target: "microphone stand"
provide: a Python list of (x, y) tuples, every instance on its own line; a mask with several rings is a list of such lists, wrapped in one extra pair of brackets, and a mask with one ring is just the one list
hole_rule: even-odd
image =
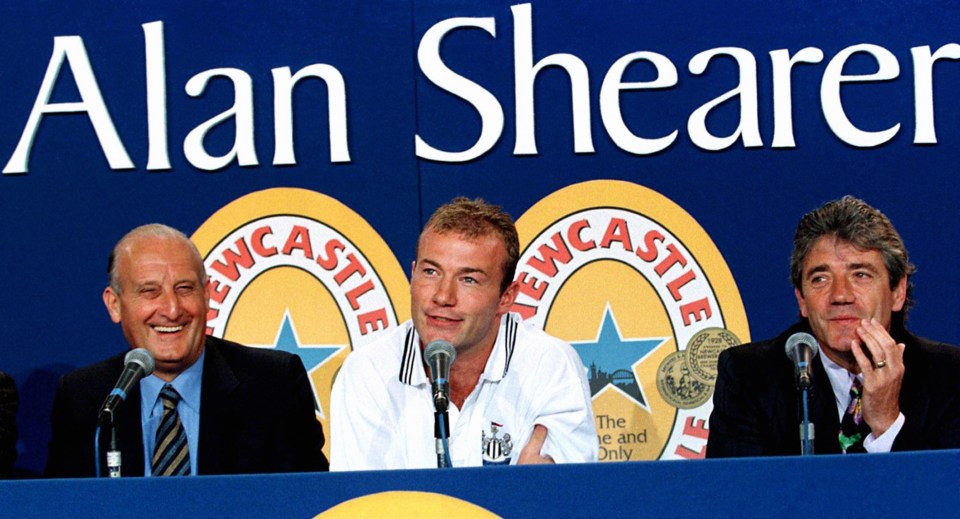
[(435, 429), (437, 464), (438, 468), (451, 468), (451, 463), (447, 446), (449, 435), (449, 423), (447, 411), (444, 408), (443, 412), (439, 410), (435, 411)]
[(448, 468), (452, 466), (451, 460), (449, 454), (448, 442), (449, 436), (449, 420), (447, 411), (449, 404), (449, 381), (445, 378), (436, 378), (433, 383), (434, 395), (435, 421), (434, 426), (437, 463), (438, 468)]
[(428, 344), (424, 351), (427, 367), (432, 379), (431, 390), (435, 413), (434, 427), (435, 437), (435, 444), (438, 468), (448, 468), (453, 465), (450, 458), (448, 441), (450, 434), (449, 427), (448, 410), (450, 399), (450, 385), (448, 379), (450, 375), (450, 366), (456, 358), (456, 351), (452, 345), (442, 340), (435, 340)]
[(809, 390), (812, 384), (810, 380), (802, 378), (799, 383), (801, 391), (802, 407), (802, 419), (800, 427), (801, 456), (814, 455), (814, 445), (815, 433), (814, 424), (810, 421), (808, 400)]
[[(118, 428), (114, 420), (114, 416), (113, 412), (106, 412), (101, 418), (101, 425), (106, 424), (109, 436), (108, 449), (106, 454), (107, 468), (107, 475), (111, 478), (117, 478), (121, 477), (122, 461), (121, 452), (118, 439)], [(97, 472), (97, 476), (100, 477), (99, 462), (99, 451), (100, 425), (97, 429), (96, 440), (97, 444), (95, 449)]]

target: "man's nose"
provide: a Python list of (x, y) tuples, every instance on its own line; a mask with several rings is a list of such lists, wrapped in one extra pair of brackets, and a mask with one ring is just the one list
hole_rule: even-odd
[(167, 318), (174, 319), (179, 318), (181, 311), (181, 304), (178, 296), (174, 290), (165, 290), (162, 297), (160, 308), (162, 315)]
[(831, 286), (831, 302), (839, 304), (849, 303), (853, 301), (853, 293), (850, 281), (845, 277), (842, 276), (835, 279)]
[(453, 306), (456, 302), (456, 280), (452, 278), (443, 278), (438, 284), (433, 296), (433, 301), (437, 304), (443, 306)]

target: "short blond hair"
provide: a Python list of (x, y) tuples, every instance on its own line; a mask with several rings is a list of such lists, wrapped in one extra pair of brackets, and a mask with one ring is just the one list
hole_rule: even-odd
[(452, 232), (469, 239), (493, 235), (500, 238), (506, 249), (507, 256), (502, 267), (503, 277), (500, 288), (502, 294), (513, 280), (519, 259), (519, 243), (518, 234), (512, 217), (499, 206), (488, 203), (481, 198), (471, 199), (464, 197), (458, 197), (437, 209), (427, 222), (418, 240), (417, 255), (419, 255), (420, 241), (426, 231), (434, 231), (442, 234)]

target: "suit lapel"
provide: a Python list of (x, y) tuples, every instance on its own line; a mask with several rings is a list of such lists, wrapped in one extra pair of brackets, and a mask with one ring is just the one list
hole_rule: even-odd
[[(822, 352), (812, 360), (812, 372), (813, 388), (808, 397), (810, 419), (814, 425), (814, 454), (826, 454), (841, 453), (837, 436), (839, 429), (839, 419), (835, 396), (829, 379), (822, 362)], [(788, 437), (796, 439), (787, 452), (800, 453), (800, 425), (802, 418), (802, 395), (796, 384), (795, 369), (792, 362), (786, 361), (790, 374), (790, 391), (788, 392), (794, 400), (794, 405), (787, 408), (798, 410), (793, 425), (787, 432)], [(797, 332), (813, 333), (808, 324), (804, 319), (790, 328), (778, 339), (777, 344), (782, 345), (786, 343), (788, 337)]]
[(224, 473), (223, 464), (228, 461), (224, 457), (224, 453), (232, 451), (228, 439), (233, 437), (232, 432), (228, 430), (231, 416), (231, 394), (240, 383), (220, 352), (214, 340), (207, 336), (201, 388), (201, 414), (199, 432), (198, 474), (211, 474)]
[(139, 384), (135, 384), (129, 394), (118, 418), (119, 437), (122, 454), (122, 476), (144, 476), (144, 460), (143, 430), (141, 420), (141, 395)]
[[(144, 473), (144, 457), (143, 430), (141, 420), (141, 394), (139, 384), (134, 384), (115, 416), (121, 455), (121, 476), (126, 477), (142, 477)], [(98, 394), (93, 402), (100, 402), (100, 393), (105, 397), (110, 391), (112, 382), (118, 379), (124, 369), (125, 352), (110, 359), (108, 366), (102, 371), (97, 374), (98, 380), (102, 380), (102, 389), (93, 392)], [(101, 475), (107, 475), (106, 454), (109, 449), (109, 427), (103, 426), (100, 431), (99, 445), (100, 467)]]
[(837, 435), (839, 428), (839, 418), (835, 395), (820, 356), (816, 356), (813, 362), (813, 380), (814, 388), (811, 406), (811, 418), (815, 425), (815, 453), (822, 454), (841, 453)]

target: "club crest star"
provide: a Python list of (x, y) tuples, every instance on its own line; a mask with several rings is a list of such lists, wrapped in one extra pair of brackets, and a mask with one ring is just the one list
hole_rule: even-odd
[(612, 311), (608, 304), (595, 341), (576, 342), (571, 344), (577, 352), (587, 370), (591, 392), (594, 397), (611, 388), (621, 393), (645, 409), (649, 410), (646, 397), (641, 383), (635, 373), (635, 367), (646, 359), (653, 351), (666, 342), (668, 338), (623, 339)]
[(282, 351), (298, 355), (305, 366), (314, 396), (316, 412), (325, 419), (325, 414), (320, 404), (320, 396), (310, 375), (328, 360), (347, 346), (343, 345), (314, 345), (302, 344), (300, 340), (288, 311), (286, 311), (278, 331), (273, 348)]

